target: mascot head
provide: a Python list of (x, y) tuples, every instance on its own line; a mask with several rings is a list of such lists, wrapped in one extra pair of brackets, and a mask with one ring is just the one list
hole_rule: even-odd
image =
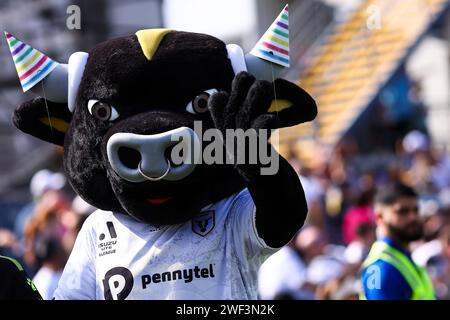
[[(247, 71), (260, 79), (272, 80), (281, 67), (288, 65), (287, 44), (287, 19), (269, 30), (271, 38), (264, 37), (250, 54), (245, 55), (237, 45), (229, 45), (210, 35), (162, 29), (142, 30), (135, 34), (106, 41), (97, 45), (90, 52), (76, 52), (71, 55), (67, 64), (58, 63), (7, 33), (6, 35), (24, 91), (31, 89), (40, 96), (19, 106), (14, 113), (13, 122), (21, 130), (36, 137), (64, 147), (64, 169), (74, 190), (89, 203), (101, 209), (126, 213), (142, 221), (157, 224), (175, 224), (191, 218), (207, 205), (233, 194), (244, 187), (244, 182), (231, 165), (191, 161), (200, 158), (205, 147), (193, 125), (201, 122), (202, 131), (215, 127), (207, 105), (210, 97), (220, 91), (230, 92), (233, 79), (238, 72)], [(268, 108), (267, 113), (279, 113), (280, 127), (292, 125), (311, 120), (315, 115), (315, 104), (305, 92), (305, 104), (294, 111), (283, 92), (278, 92), (276, 105)], [(183, 143), (186, 147), (181, 162), (175, 163), (170, 155), (173, 149)]]

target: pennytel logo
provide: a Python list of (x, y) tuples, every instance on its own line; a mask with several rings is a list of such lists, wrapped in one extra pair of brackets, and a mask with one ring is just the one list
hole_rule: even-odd
[(179, 280), (184, 280), (185, 283), (191, 283), (194, 279), (205, 278), (214, 278), (215, 276), (213, 266), (213, 264), (209, 264), (209, 267), (201, 268), (198, 266), (188, 269), (169, 271), (161, 273), (145, 274), (141, 276), (142, 284), (142, 288), (145, 289), (152, 283), (156, 284), (163, 282), (169, 282)]
[(116, 267), (111, 269), (105, 274), (105, 278), (103, 280), (104, 292), (104, 296), (106, 300), (124, 300), (130, 293), (133, 287), (134, 281), (131, 271), (126, 268), (122, 267)]

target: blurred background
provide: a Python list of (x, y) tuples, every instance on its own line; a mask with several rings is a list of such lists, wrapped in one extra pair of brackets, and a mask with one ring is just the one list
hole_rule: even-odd
[[(425, 236), (415, 247), (412, 257), (429, 271), (439, 299), (450, 299), (450, 0), (444, 0), (206, 0), (0, 0), (0, 27), (58, 61), (65, 62), (73, 51), (87, 51), (98, 42), (118, 36), (131, 34), (140, 29), (164, 27), (211, 34), (229, 43), (237, 43), (249, 52), (285, 5), (289, 2), (291, 67), (281, 76), (297, 83), (308, 91), (318, 101), (319, 115), (313, 123), (281, 130), (278, 149), (297, 171), (304, 186), (310, 211), (306, 226), (280, 254), (280, 265), (270, 261), (262, 267), (260, 274), (260, 297), (267, 299), (355, 299), (360, 289), (358, 278), (359, 267), (375, 237), (372, 197), (376, 189), (391, 181), (401, 181), (413, 187), (419, 193)], [(22, 93), (5, 39), (0, 44), (0, 253), (18, 258), (26, 267), (44, 298), (50, 298), (82, 222), (94, 209), (74, 195), (64, 176), (61, 161), (62, 150), (20, 132), (12, 126), (11, 115), (18, 104), (34, 96)], [(78, 5), (81, 15), (80, 29), (69, 30), (66, 23), (73, 11), (68, 11), (69, 5)]]

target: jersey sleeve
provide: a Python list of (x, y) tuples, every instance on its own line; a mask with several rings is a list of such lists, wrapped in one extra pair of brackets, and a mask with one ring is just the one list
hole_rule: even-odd
[(92, 219), (94, 214), (92, 214), (85, 222), (78, 235), (71, 253), (63, 272), (54, 295), (54, 299), (59, 300), (91, 300), (96, 299), (96, 297), (95, 243), (92, 239), (93, 235)]
[(399, 271), (389, 263), (381, 260), (378, 260), (367, 267), (363, 272), (361, 277), (362, 285), (365, 295), (368, 300), (409, 300), (413, 292), (407, 282)]
[(233, 239), (235, 247), (244, 247), (246, 258), (261, 257), (265, 260), (270, 255), (276, 252), (280, 248), (273, 248), (267, 245), (263, 239), (259, 235), (256, 228), (256, 207), (248, 190), (245, 189), (237, 195), (232, 207), (230, 219), (232, 225)]

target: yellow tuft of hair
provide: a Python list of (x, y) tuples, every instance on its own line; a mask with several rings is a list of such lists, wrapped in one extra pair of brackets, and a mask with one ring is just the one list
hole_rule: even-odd
[(135, 33), (145, 56), (149, 60), (151, 60), (160, 43), (165, 35), (176, 30), (171, 29), (146, 29), (144, 30), (140, 30)]

